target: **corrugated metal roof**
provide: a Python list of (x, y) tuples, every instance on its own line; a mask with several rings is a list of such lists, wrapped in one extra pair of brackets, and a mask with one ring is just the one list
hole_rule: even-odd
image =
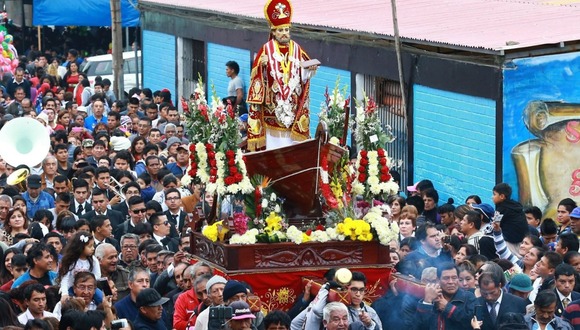
[[(398, 0), (397, 6), (399, 29), (402, 38), (423, 43), (446, 45), (463, 48), (485, 49), (496, 51), (515, 49), (580, 40), (580, 0), (437, 0)], [(353, 31), (390, 37), (394, 36), (390, 0), (293, 0), (293, 23), (302, 25), (348, 31)], [(199, 0), (141, 0), (142, 3), (150, 3), (166, 6), (172, 6), (263, 19), (264, 0), (219, 0), (215, 1)]]

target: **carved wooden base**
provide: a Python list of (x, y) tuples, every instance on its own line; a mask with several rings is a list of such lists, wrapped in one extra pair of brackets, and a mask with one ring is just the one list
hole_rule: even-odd
[(260, 270), (303, 267), (340, 267), (374, 265), (385, 265), (390, 264), (389, 247), (381, 245), (378, 241), (365, 242), (355, 241), (334, 241), (323, 243), (304, 243), (299, 245), (292, 243), (275, 243), (269, 244), (261, 243), (249, 245), (232, 245), (219, 242), (212, 242), (199, 233), (193, 232), (191, 242), (191, 250), (193, 254), (205, 260), (215, 264), (227, 270)]

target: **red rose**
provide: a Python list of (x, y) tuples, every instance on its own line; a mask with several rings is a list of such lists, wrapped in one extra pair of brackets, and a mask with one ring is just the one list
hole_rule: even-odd
[(191, 168), (193, 169), (197, 169), (197, 163), (192, 162), (191, 164)]
[(213, 168), (211, 169), (210, 170), (210, 176), (216, 176), (217, 174), (217, 169)]
[(210, 159), (214, 159), (215, 157), (215, 152), (211, 151), (209, 151), (208, 154), (208, 158)]
[(361, 172), (358, 176), (358, 181), (361, 182), (361, 183), (366, 181), (366, 175), (362, 173)]
[(380, 148), (378, 148), (377, 152), (379, 157), (384, 157), (385, 155), (384, 149)]
[(386, 174), (390, 172), (389, 171), (388, 167), (384, 166), (382, 166), (380, 170), (380, 171), (382, 174)]
[(383, 182), (387, 182), (388, 180), (388, 176), (385, 174), (384, 174), (380, 176), (380, 181)]
[(234, 177), (236, 181), (237, 182), (241, 182), (243, 178), (242, 174), (238, 172), (238, 173), (235, 174)]
[(194, 152), (195, 150), (195, 146), (193, 143), (189, 145), (189, 148), (190, 152)]
[(238, 171), (237, 167), (233, 166), (232, 165), (229, 169), (230, 174), (236, 174)]
[(366, 171), (366, 167), (364, 166), (359, 166), (358, 171), (361, 173), (365, 173)]
[(234, 178), (230, 177), (226, 177), (224, 180), (224, 181), (226, 185), (231, 185), (235, 183), (235, 182)]
[(325, 227), (324, 226), (319, 224), (318, 226), (317, 224), (316, 230), (319, 230), (324, 231), (325, 229)]
[(235, 165), (235, 160), (233, 159), (229, 159), (228, 162), (228, 166), (232, 166)]
[(361, 150), (360, 153), (361, 157), (367, 157), (367, 151), (365, 150)]
[(310, 229), (309, 229), (305, 232), (307, 236), (310, 236), (312, 234), (312, 230)]
[(212, 167), (216, 167), (216, 163), (217, 163), (215, 159), (211, 159), (209, 162), (210, 166)]
[(196, 170), (192, 168), (188, 173), (189, 176), (194, 177), (196, 176), (197, 170)]
[(385, 164), (386, 166), (387, 162), (386, 158), (380, 158), (379, 160), (379, 164), (384, 166)]
[(213, 145), (209, 143), (208, 143), (204, 146), (206, 146), (206, 150), (208, 151), (213, 150)]
[(361, 158), (360, 163), (360, 165), (365, 166), (369, 164), (369, 162), (367, 158)]
[(233, 150), (230, 150), (226, 151), (226, 155), (228, 158), (232, 158), (236, 155), (235, 154)]

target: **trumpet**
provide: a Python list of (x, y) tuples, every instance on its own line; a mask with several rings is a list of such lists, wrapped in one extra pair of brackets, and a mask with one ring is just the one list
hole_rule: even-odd
[(7, 185), (10, 185), (16, 187), (21, 193), (26, 192), (26, 180), (29, 175), (30, 175), (30, 171), (26, 168), (21, 168), (15, 171), (7, 177)]
[(120, 198), (121, 203), (125, 201), (125, 196), (122, 192), (124, 185), (122, 184), (117, 180), (113, 177), (111, 175), (110, 180), (110, 182), (108, 186), (108, 187), (114, 194)]

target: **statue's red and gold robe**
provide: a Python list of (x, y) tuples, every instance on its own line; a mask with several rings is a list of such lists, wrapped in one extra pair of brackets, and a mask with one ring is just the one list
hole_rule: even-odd
[[(263, 46), (257, 55), (252, 66), (251, 77), (247, 100), (249, 105), (248, 132), (248, 150), (252, 151), (265, 149), (266, 143), (266, 128), (272, 134), (289, 135), (293, 141), (302, 141), (309, 138), (309, 116), (308, 101), (310, 81), (306, 76), (306, 70), (301, 67), (300, 63), (309, 59), (307, 55), (296, 42), (291, 41), (285, 46), (280, 46), (276, 40), (272, 39)], [(268, 61), (266, 66), (261, 65), (261, 55), (266, 55)]]

